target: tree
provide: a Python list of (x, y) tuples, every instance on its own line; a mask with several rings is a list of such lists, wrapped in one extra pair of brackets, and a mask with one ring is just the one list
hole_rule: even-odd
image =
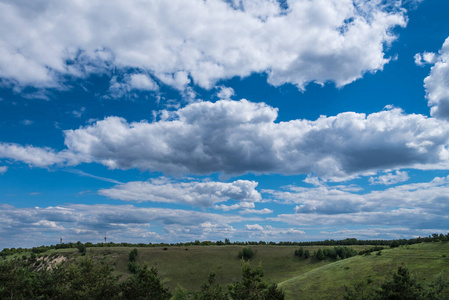
[(323, 251), (320, 247), (317, 252), (315, 254), (316, 259), (320, 261), (324, 260), (325, 258)]
[(122, 296), (125, 299), (144, 299), (161, 300), (170, 299), (171, 295), (168, 290), (168, 288), (165, 288), (161, 282), (156, 268), (152, 267), (150, 270), (145, 264), (144, 266), (137, 269), (136, 273), (132, 275), (125, 281), (121, 284)]
[(422, 299), (423, 294), (424, 290), (422, 285), (417, 282), (416, 279), (412, 278), (409, 271), (406, 267), (400, 266), (395, 274), (394, 272), (392, 280), (386, 282), (381, 285), (381, 289), (377, 291), (377, 295), (382, 299), (389, 300), (407, 300)]
[(91, 258), (87, 257), (76, 263), (71, 263), (67, 270), (62, 266), (59, 268), (60, 274), (59, 276), (63, 277), (59, 283), (60, 287), (61, 298), (66, 299), (112, 299), (117, 298), (119, 292), (118, 277), (113, 274), (113, 268), (104, 262), (93, 262)]
[(135, 262), (137, 257), (137, 250), (135, 247), (129, 254), (129, 261), (131, 262)]
[(228, 300), (227, 293), (223, 291), (222, 287), (216, 282), (215, 273), (211, 273), (209, 276), (207, 283), (202, 284), (201, 289), (201, 291), (196, 298), (196, 299), (201, 300)]
[(251, 248), (247, 247), (246, 247), (239, 251), (238, 257), (241, 259), (248, 260), (249, 260), (254, 256), (254, 252)]
[(0, 299), (28, 299), (32, 298), (32, 293), (28, 287), (31, 283), (30, 274), (26, 269), (16, 261), (8, 261), (0, 263)]
[(282, 290), (279, 290), (276, 285), (268, 286), (266, 282), (262, 278), (264, 274), (261, 264), (260, 263), (257, 269), (252, 270), (249, 262), (243, 262), (242, 267), (242, 280), (229, 285), (228, 287), (229, 293), (232, 299), (237, 300), (256, 300), (262, 299), (271, 300), (284, 299), (285, 295)]
[(304, 253), (304, 251), (303, 247), (298, 248), (300, 249), (295, 250), (294, 254), (296, 255), (294, 256), (302, 257)]
[(378, 286), (371, 285), (372, 281), (368, 281), (367, 283), (357, 283), (351, 288), (346, 287), (346, 295), (344, 295), (344, 300), (427, 300), (438, 300), (449, 299), (449, 281), (442, 275), (437, 278), (435, 282), (425, 286), (411, 276), (409, 270), (405, 267), (402, 266), (397, 268), (397, 272), (393, 274), (391, 279), (385, 281)]

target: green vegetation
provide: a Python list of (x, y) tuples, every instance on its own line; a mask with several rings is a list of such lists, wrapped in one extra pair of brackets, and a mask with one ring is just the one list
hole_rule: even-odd
[(29, 249), (4, 249), (0, 254), (0, 299), (79, 299), (83, 298), (102, 299), (143, 299), (152, 295), (150, 299), (284, 299), (325, 299), (397, 299), (393, 291), (413, 295), (406, 299), (449, 299), (447, 279), (449, 271), (449, 243), (439, 235), (429, 236), (430, 242), (417, 244), (408, 240), (370, 245), (366, 245), (356, 240), (357, 245), (346, 245), (348, 240), (340, 241), (319, 242), (314, 245), (302, 245), (296, 242), (289, 245), (259, 242), (236, 244), (226, 240), (220, 243), (194, 241), (189, 244), (170, 245), (164, 244), (157, 245), (105, 244), (101, 246), (85, 243), (74, 243), (69, 247), (42, 246)]
[[(338, 260), (332, 263), (319, 266), (316, 268), (278, 284), (286, 293), (286, 299), (343, 299), (347, 288), (352, 288), (357, 285), (366, 287), (362, 290), (366, 291), (368, 287), (380, 287), (384, 282), (389, 280), (394, 272), (401, 266), (406, 267), (416, 281), (425, 286), (434, 285), (440, 277), (449, 276), (449, 259), (443, 256), (449, 253), (449, 243), (445, 242), (434, 242), (432, 243), (424, 243), (412, 245), (406, 245), (382, 250), (382, 255), (359, 255), (343, 260)], [(449, 299), (449, 295), (447, 293), (445, 299)], [(362, 297), (356, 299), (366, 299)]]
[(246, 247), (239, 251), (238, 258), (242, 259), (246, 261), (251, 259), (254, 255), (254, 251), (250, 248), (248, 247)]
[(448, 299), (449, 293), (449, 281), (442, 276), (438, 277), (435, 282), (427, 285), (417, 281), (410, 273), (407, 267), (399, 266), (397, 272), (392, 275), (392, 279), (384, 281), (378, 286), (372, 285), (371, 282), (363, 283), (359, 283), (350, 288), (346, 288), (346, 294), (344, 297), (345, 300), (356, 300), (360, 299), (371, 300), (381, 300), (385, 299), (398, 300), (430, 300), (441, 300)]
[[(84, 258), (67, 263), (60, 263), (56, 265), (48, 264), (37, 264), (24, 260), (3, 261), (0, 265), (0, 299), (144, 299), (167, 300), (172, 298), (169, 288), (165, 287), (161, 281), (156, 267), (138, 266), (134, 273), (123, 280), (118, 276), (114, 275), (114, 268), (103, 261), (96, 261), (89, 257)], [(174, 299), (222, 299), (243, 300), (250, 299), (271, 300), (284, 299), (284, 293), (274, 284), (268, 285), (262, 278), (264, 274), (261, 265), (253, 271), (249, 263), (242, 263), (242, 278), (227, 286), (229, 292), (225, 292), (221, 286), (215, 282), (215, 274), (211, 274), (207, 283), (202, 285), (201, 291), (195, 292), (188, 292), (183, 289), (176, 293)]]

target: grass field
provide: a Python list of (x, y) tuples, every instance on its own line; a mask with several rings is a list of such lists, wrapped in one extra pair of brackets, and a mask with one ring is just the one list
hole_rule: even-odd
[(381, 250), (382, 255), (378, 256), (375, 252), (368, 256), (358, 256), (325, 265), (280, 283), (280, 287), (286, 292), (286, 299), (342, 299), (345, 292), (344, 286), (351, 286), (358, 282), (366, 282), (369, 280), (375, 283), (385, 279), (401, 265), (408, 267), (412, 275), (419, 280), (430, 282), (434, 281), (439, 274), (449, 275), (449, 243), (423, 243), (410, 246), (402, 246), (397, 248)]
[[(416, 278), (423, 281), (431, 282), (440, 274), (449, 275), (449, 243), (425, 243), (382, 250), (379, 256), (376, 251), (370, 255), (358, 256), (333, 262), (328, 260), (318, 262), (315, 258), (304, 259), (293, 256), (298, 246), (257, 245), (251, 246), (255, 254), (251, 261), (251, 266), (256, 267), (261, 263), (265, 273), (265, 280), (271, 283), (277, 283), (286, 292), (286, 299), (342, 299), (345, 292), (345, 286), (351, 286), (356, 283), (370, 281), (375, 284), (389, 277), (391, 273), (396, 271), (397, 267), (403, 265), (407, 266)], [(163, 282), (172, 292), (179, 286), (191, 291), (198, 290), (212, 272), (216, 273), (216, 278), (219, 283), (226, 285), (241, 278), (241, 261), (237, 254), (246, 246), (230, 245), (224, 246), (142, 247), (138, 247), (137, 263), (156, 267)], [(115, 272), (125, 278), (130, 274), (128, 270), (129, 256), (132, 247), (94, 247), (87, 249), (87, 254), (95, 260), (104, 260), (115, 268)], [(49, 250), (41, 255), (63, 256), (71, 260), (81, 258), (77, 249)], [(319, 248), (327, 248), (322, 246), (306, 246), (311, 254)], [(358, 252), (371, 246), (350, 246)], [(6, 258), (11, 259), (17, 255)]]
[[(227, 245), (229, 246), (200, 246), (178, 247), (167, 247), (167, 251), (163, 247), (147, 248), (138, 248), (137, 263), (156, 267), (164, 283), (173, 290), (179, 285), (189, 290), (198, 290), (202, 283), (206, 282), (210, 272), (215, 272), (218, 283), (227, 284), (240, 278), (242, 262), (238, 257), (239, 252), (244, 246)], [(299, 247), (262, 245), (250, 247), (255, 251), (255, 255), (251, 261), (251, 266), (256, 267), (261, 263), (265, 273), (266, 280), (274, 283), (281, 282), (330, 263), (299, 259), (294, 256), (294, 250)], [(119, 274), (128, 274), (128, 254), (133, 248), (121, 247), (117, 248), (88, 248), (88, 254), (94, 257), (105, 257), (116, 269)], [(312, 252), (319, 247), (306, 247)]]

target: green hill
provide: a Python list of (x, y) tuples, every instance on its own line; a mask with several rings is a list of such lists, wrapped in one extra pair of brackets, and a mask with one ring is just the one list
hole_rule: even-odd
[(396, 271), (397, 267), (402, 265), (407, 267), (415, 278), (421, 281), (430, 283), (434, 281), (439, 274), (449, 275), (449, 243), (425, 243), (382, 250), (380, 255), (376, 255), (377, 251), (367, 256), (358, 256), (321, 266), (298, 276), (279, 283), (279, 285), (286, 293), (286, 299), (342, 299), (345, 292), (345, 286), (352, 286), (357, 283), (362, 283), (371, 282), (375, 284), (388, 278), (392, 272)]
[[(221, 284), (228, 284), (241, 277), (242, 261), (238, 257), (238, 253), (246, 246), (230, 245), (224, 246), (152, 247), (144, 247), (138, 248), (137, 263), (157, 267), (163, 283), (173, 291), (179, 284), (188, 290), (198, 290), (207, 279), (211, 272), (215, 272), (217, 281)], [(252, 267), (256, 267), (261, 263), (264, 270), (266, 281), (273, 283), (278, 283), (300, 275), (330, 263), (329, 261), (318, 262), (312, 259), (304, 260), (294, 256), (294, 250), (299, 247), (287, 246), (257, 245), (249, 247), (256, 253), (251, 260)], [(129, 275), (128, 266), (128, 254), (133, 248), (125, 247), (103, 248), (94, 247), (87, 249), (87, 254), (94, 258), (100, 259), (104, 258), (114, 267), (118, 274), (125, 276)], [(305, 247), (312, 253), (319, 248), (318, 246)], [(353, 246), (357, 249), (363, 249), (367, 247)], [(73, 251), (73, 255), (77, 255), (77, 251)], [(68, 255), (67, 251), (62, 255)]]
[[(252, 268), (257, 267), (261, 262), (265, 275), (266, 282), (276, 283), (286, 292), (286, 299), (342, 299), (346, 288), (358, 283), (369, 283), (375, 285), (391, 277), (391, 274), (397, 270), (398, 266), (406, 266), (414, 277), (423, 282), (433, 282), (439, 274), (449, 275), (449, 243), (434, 242), (402, 246), (395, 248), (387, 248), (381, 251), (381, 256), (377, 251), (367, 255), (361, 255), (342, 260), (333, 261), (327, 260), (319, 261), (313, 257), (305, 259), (293, 255), (298, 246), (262, 245), (249, 246), (255, 254), (251, 261)], [(190, 291), (198, 291), (211, 272), (215, 272), (217, 282), (223, 286), (240, 279), (242, 272), (242, 262), (237, 255), (245, 246), (236, 245), (208, 246), (183, 246), (151, 247), (137, 247), (136, 263), (157, 268), (163, 284), (174, 292), (179, 285)], [(87, 247), (87, 255), (94, 261), (102, 261), (114, 268), (114, 273), (124, 280), (132, 273), (128, 270), (129, 254), (134, 247), (105, 247)], [(20, 259), (37, 270), (44, 263), (72, 262), (83, 258), (77, 248), (70, 249), (52, 249), (36, 256), (28, 252), (7, 256), (5, 260)], [(329, 246), (303, 246), (312, 254), (319, 249), (334, 248)], [(371, 246), (349, 246), (359, 252)]]

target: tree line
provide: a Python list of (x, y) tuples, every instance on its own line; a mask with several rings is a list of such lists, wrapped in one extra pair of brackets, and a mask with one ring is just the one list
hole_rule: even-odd
[[(322, 249), (320, 248), (316, 251), (314, 251), (313, 256), (316, 259), (320, 261), (327, 259), (333, 260), (350, 258), (359, 254), (357, 251), (349, 247), (343, 246), (334, 246), (336, 247)], [(310, 256), (310, 251), (301, 247), (294, 251), (294, 255), (301, 258), (308, 259)]]
[(196, 240), (192, 242), (180, 243), (139, 243), (135, 244), (131, 243), (116, 243), (112, 242), (104, 243), (93, 243), (89, 242), (83, 243), (79, 241), (75, 243), (71, 242), (47, 246), (43, 245), (38, 247), (29, 248), (4, 248), (0, 253), (0, 257), (5, 257), (13, 254), (25, 252), (30, 252), (37, 254), (45, 252), (54, 249), (60, 249), (79, 248), (81, 243), (86, 247), (160, 247), (177, 246), (181, 247), (188, 246), (209, 246), (214, 245), (218, 246), (231, 245), (267, 245), (290, 246), (339, 246), (362, 245), (384, 246), (395, 247), (402, 245), (410, 245), (425, 242), (445, 242), (449, 241), (449, 233), (445, 235), (435, 233), (426, 237), (422, 237), (407, 239), (385, 240), (359, 240), (355, 238), (348, 238), (341, 240), (308, 241), (302, 242), (280, 241), (281, 242), (252, 241), (240, 242), (238, 241), (232, 242), (228, 239), (217, 241), (202, 241)]

